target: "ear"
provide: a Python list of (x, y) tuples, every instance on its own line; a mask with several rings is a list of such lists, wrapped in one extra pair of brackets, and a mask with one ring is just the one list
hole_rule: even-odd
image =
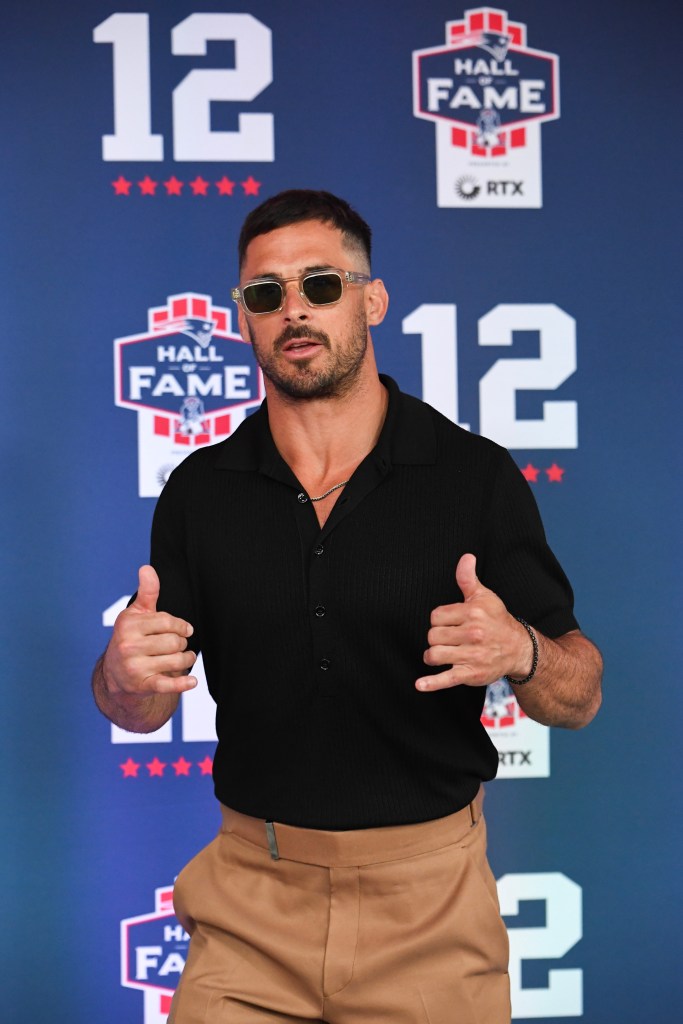
[(382, 322), (387, 312), (389, 301), (389, 297), (385, 287), (381, 279), (374, 279), (370, 284), (366, 286), (365, 297), (366, 316), (369, 325), (376, 326)]

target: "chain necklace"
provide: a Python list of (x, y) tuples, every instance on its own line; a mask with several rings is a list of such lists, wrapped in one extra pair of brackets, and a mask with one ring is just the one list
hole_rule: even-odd
[(343, 487), (349, 483), (350, 478), (335, 485), (329, 489), (319, 496), (315, 497), (309, 495), (310, 502), (317, 502), (325, 498), (332, 493), (337, 490)]

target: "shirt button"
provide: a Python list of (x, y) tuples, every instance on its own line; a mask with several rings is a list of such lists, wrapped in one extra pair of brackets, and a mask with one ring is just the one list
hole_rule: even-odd
[(326, 610), (324, 606), (320, 605), (315, 608), (315, 615), (320, 618), (322, 617), (326, 614)]
[(303, 504), (307, 502), (308, 498), (307, 496), (304, 492), (300, 492), (297, 496), (298, 501)]
[(330, 663), (329, 659), (325, 658), (323, 658), (320, 662), (320, 669), (324, 671), (327, 671), (330, 667)]
[(323, 555), (322, 554), (324, 550), (323, 546), (319, 544), (315, 548), (313, 553), (317, 556)]

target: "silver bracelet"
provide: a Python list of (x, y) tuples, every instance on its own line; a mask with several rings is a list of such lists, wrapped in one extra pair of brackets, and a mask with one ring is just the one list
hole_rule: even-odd
[(516, 679), (508, 675), (504, 677), (509, 684), (520, 685), (527, 683), (532, 680), (535, 675), (538, 666), (539, 652), (539, 647), (536, 635), (532, 628), (525, 620), (520, 617), (516, 617), (518, 622), (526, 629), (532, 642), (533, 648), (533, 654), (531, 670), (527, 676), (521, 679)]

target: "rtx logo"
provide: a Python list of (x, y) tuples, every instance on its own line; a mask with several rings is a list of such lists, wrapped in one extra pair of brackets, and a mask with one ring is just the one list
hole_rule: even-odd
[(489, 180), (487, 183), (487, 194), (498, 196), (523, 196), (523, 181), (493, 181)]

